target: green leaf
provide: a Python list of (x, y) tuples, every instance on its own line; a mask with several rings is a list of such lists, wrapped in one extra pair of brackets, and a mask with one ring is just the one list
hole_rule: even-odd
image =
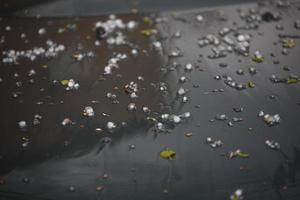
[(248, 87), (250, 88), (254, 88), (255, 86), (254, 82), (250, 81), (248, 83)]
[(298, 83), (300, 81), (298, 79), (290, 78), (287, 80), (288, 85), (289, 84)]
[(249, 154), (241, 152), (238, 152), (237, 155), (242, 158), (248, 158), (249, 156)]

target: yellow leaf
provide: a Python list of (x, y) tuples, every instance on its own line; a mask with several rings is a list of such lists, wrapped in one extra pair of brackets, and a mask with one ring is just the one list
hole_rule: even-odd
[(151, 34), (156, 34), (157, 32), (157, 30), (155, 29), (143, 29), (142, 31), (141, 29), (141, 34), (148, 36), (153, 35)]
[(255, 84), (251, 81), (248, 82), (248, 87), (253, 88), (255, 87)]
[(44, 64), (45, 65), (40, 66), (45, 69), (48, 68), (48, 65)]
[(298, 79), (290, 78), (287, 80), (288, 85), (289, 84), (298, 83), (299, 80)]
[(175, 157), (176, 153), (175, 151), (168, 149), (166, 150), (165, 150), (161, 152), (160, 151), (160, 155), (162, 158), (169, 159), (173, 159), (171, 158)]
[(264, 61), (264, 57), (260, 55), (254, 55), (252, 58), (253, 61), (259, 63), (263, 62)]
[(285, 48), (293, 48), (295, 45), (295, 41), (292, 39), (288, 39), (284, 41), (283, 46)]
[(68, 85), (69, 81), (70, 80), (61, 80), (60, 83), (64, 86)]
[(146, 23), (151, 23), (153, 21), (148, 17), (143, 17), (143, 21)]

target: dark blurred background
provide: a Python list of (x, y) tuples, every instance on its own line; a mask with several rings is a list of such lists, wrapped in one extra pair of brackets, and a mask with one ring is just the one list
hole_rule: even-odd
[(44, 0), (0, 0), (0, 11), (1, 15), (10, 15), (12, 14), (34, 16), (36, 15), (47, 16), (85, 16), (102, 14), (113, 13), (125, 13), (129, 12), (133, 9), (138, 9), (139, 11), (148, 12), (162, 11), (177, 10), (197, 8), (207, 6), (215, 6), (227, 4), (242, 3), (252, 2), (256, 0), (112, 0)]

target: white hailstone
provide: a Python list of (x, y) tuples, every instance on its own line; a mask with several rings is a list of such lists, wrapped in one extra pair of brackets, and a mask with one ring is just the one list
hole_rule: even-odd
[[(241, 42), (243, 43), (239, 43), (245, 48), (246, 48), (250, 47), (250, 43), (246, 41)], [(261, 57), (263, 56), (261, 55), (260, 55)]]
[(168, 88), (164, 85), (162, 86), (160, 86), (159, 89), (161, 91), (166, 91), (167, 89)]
[(81, 53), (78, 54), (73, 55), (73, 57), (78, 61), (82, 61), (84, 57), (85, 56)]
[(7, 31), (11, 31), (11, 26), (6, 26), (5, 29)]
[(88, 57), (94, 57), (94, 53), (91, 51), (90, 51), (85, 55)]
[(97, 128), (94, 130), (98, 133), (102, 133), (104, 131), (100, 128)]
[(215, 117), (216, 120), (223, 121), (227, 120), (227, 118), (226, 114), (217, 114)]
[(19, 36), (23, 39), (26, 38), (26, 34), (24, 33), (23, 33)]
[(95, 115), (93, 108), (91, 106), (87, 106), (84, 108), (83, 115), (86, 116), (91, 117)]
[(56, 44), (49, 40), (49, 41), (46, 42), (47, 46), (47, 48), (39, 47), (33, 47), (32, 49), (24, 50), (17, 50), (19, 51), (12, 50), (4, 51), (3, 54), (4, 55), (3, 62), (6, 63), (17, 63), (18, 59), (23, 58), (29, 59), (29, 60), (33, 61), (38, 57), (42, 57), (51, 58), (57, 56), (60, 51), (64, 50), (64, 45), (60, 46), (57, 44)]
[(19, 97), (18, 96), (18, 94), (14, 92), (13, 91), (12, 96), (15, 98)]
[(100, 46), (101, 44), (102, 43), (98, 40), (97, 39), (94, 43), (95, 46)]
[(173, 122), (176, 123), (180, 123), (181, 122), (181, 118), (179, 116), (175, 115), (173, 117)]
[(72, 122), (69, 118), (65, 118), (62, 122), (62, 125), (65, 126), (72, 123)]
[(36, 71), (34, 69), (30, 69), (32, 70), (29, 70), (28, 75), (30, 77), (36, 74)]
[(249, 73), (254, 74), (256, 74), (257, 70), (253, 67), (250, 67), (249, 69)]
[(261, 55), (260, 51), (256, 50), (258, 51), (254, 51), (256, 52), (254, 53), (257, 58), (262, 58), (262, 53)]
[(162, 114), (161, 116), (162, 120), (167, 120), (169, 118), (169, 114)]
[(25, 128), (26, 126), (27, 128), (27, 124), (26, 121), (19, 121), (18, 124), (21, 129)]
[(69, 186), (69, 190), (70, 192), (74, 192), (75, 191), (75, 187), (73, 186)]
[(273, 117), (275, 121), (276, 122), (280, 122), (280, 118), (279, 114), (275, 114)]
[(153, 45), (156, 50), (161, 50), (162, 46), (161, 42), (157, 41), (153, 42)]
[(280, 144), (279, 143), (274, 141), (266, 140), (265, 143), (269, 148), (276, 150), (280, 149)]
[(97, 28), (102, 26), (102, 22), (98, 21), (97, 23), (96, 21), (95, 27)]
[(233, 51), (233, 47), (231, 46), (227, 46), (227, 51), (232, 52)]
[(197, 15), (196, 19), (197, 19), (198, 22), (202, 22), (204, 19), (205, 18), (201, 15)]
[(38, 31), (39, 36), (40, 35), (44, 35), (46, 33), (46, 29), (44, 28), (40, 28)]
[(135, 111), (137, 108), (135, 103), (129, 103), (127, 107), (128, 110), (131, 111)]
[(191, 117), (191, 113), (189, 112), (185, 112), (183, 115), (184, 118), (187, 118)]
[(216, 80), (221, 80), (221, 76), (217, 75), (213, 78)]
[(229, 121), (227, 124), (228, 126), (233, 127), (234, 123), (233, 125), (233, 122)]
[(150, 110), (147, 106), (143, 106), (142, 109), (144, 113), (149, 113), (150, 111)]
[(35, 119), (42, 119), (44, 117), (40, 116), (42, 115), (36, 114), (34, 116)]
[(21, 144), (22, 148), (24, 148), (28, 147), (29, 143), (29, 141), (26, 141)]
[(138, 97), (136, 93), (134, 92), (133, 91), (130, 95), (130, 98), (134, 98), (133, 99)]
[(274, 115), (266, 114), (263, 116), (265, 122), (269, 125), (274, 125), (279, 123), (280, 121), (281, 120), (279, 115), (277, 114)]
[(135, 21), (129, 21), (127, 24), (127, 28), (131, 30), (132, 29), (136, 28), (137, 24)]
[(23, 86), (22, 85), (22, 82), (18, 81), (17, 83), (16, 81), (16, 86), (19, 87)]
[(214, 142), (210, 145), (212, 148), (216, 148), (217, 146), (218, 145)]
[(112, 129), (116, 128), (116, 124), (113, 122), (109, 121), (109, 123), (108, 121), (106, 126), (108, 129)]
[(180, 87), (177, 92), (178, 95), (183, 95), (187, 92), (186, 91), (184, 88)]
[(245, 36), (243, 35), (238, 35), (237, 38), (238, 41), (241, 42), (246, 40)]
[(187, 78), (185, 76), (181, 76), (179, 79), (179, 82), (183, 83), (186, 82)]
[(178, 51), (172, 51), (170, 55), (172, 57), (176, 57), (180, 56), (180, 52)]
[(178, 31), (176, 32), (175, 32), (174, 36), (177, 38), (181, 37), (181, 33), (182, 32)]
[(71, 78), (68, 82), (68, 87), (73, 88), (74, 84), (75, 86), (75, 81), (72, 79)]
[(188, 100), (189, 100), (187, 96), (183, 96), (182, 101), (184, 103), (188, 102)]
[(65, 46), (61, 44), (59, 44), (56, 49), (58, 51), (64, 51), (65, 50)]
[(72, 79), (71, 78), (68, 82), (66, 89), (67, 90), (77, 90), (79, 88), (79, 84), (77, 83)]
[(33, 61), (37, 58), (36, 57), (35, 55), (31, 55), (30, 58), (31, 61)]
[(207, 143), (209, 143), (213, 142), (211, 137), (207, 137), (206, 140)]
[(156, 128), (159, 130), (162, 130), (164, 127), (163, 123), (159, 122), (156, 124)]
[(112, 98), (112, 93), (108, 92), (106, 95), (107, 98)]
[(116, 56), (120, 59), (126, 59), (127, 57), (127, 55), (125, 54), (119, 54)]
[(220, 147), (224, 144), (223, 143), (221, 140), (217, 140), (214, 142), (215, 146), (216, 147)]
[(73, 89), (77, 90), (78, 89), (80, 85), (77, 83), (75, 83)]
[(121, 34), (122, 35), (118, 35), (115, 39), (115, 43), (116, 45), (120, 45), (125, 43), (125, 37)]
[(112, 45), (116, 43), (116, 39), (112, 37), (110, 37), (107, 39), (107, 43), (110, 45)]
[(193, 69), (193, 65), (190, 63), (189, 63), (185, 65), (185, 70), (187, 71), (191, 71)]
[(132, 49), (131, 52), (132, 55), (137, 55), (138, 53), (137, 49)]
[(145, 79), (141, 76), (138, 76), (137, 80), (139, 81), (143, 81)]
[(231, 29), (227, 27), (225, 27), (218, 33), (223, 36), (224, 35), (230, 32)]
[(104, 74), (111, 74), (111, 69), (112, 71), (111, 67), (112, 68), (109, 64), (108, 66), (105, 66), (104, 69)]
[(136, 148), (135, 145), (131, 144), (129, 147), (130, 150), (134, 150)]
[(239, 197), (242, 196), (243, 191), (241, 190), (243, 189), (239, 189), (235, 191), (235, 195)]

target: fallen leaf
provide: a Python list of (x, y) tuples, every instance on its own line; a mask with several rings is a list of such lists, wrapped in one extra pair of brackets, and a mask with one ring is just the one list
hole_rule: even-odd
[(298, 79), (290, 78), (287, 80), (288, 85), (289, 84), (298, 83), (300, 81)]
[(45, 64), (40, 67), (45, 69), (48, 68), (48, 65)]
[(68, 85), (69, 81), (70, 80), (61, 80), (60, 83), (64, 86)]
[(157, 33), (157, 30), (155, 29), (145, 29), (141, 31), (141, 34), (148, 36), (152, 35)]
[(249, 154), (241, 152), (238, 152), (237, 155), (242, 158), (248, 158), (249, 156)]
[(161, 152), (160, 151), (160, 155), (162, 158), (169, 159), (173, 159), (171, 158), (175, 157), (176, 153), (175, 151), (168, 149), (166, 150), (165, 150)]
[(143, 17), (143, 22), (151, 24), (149, 23), (152, 23), (152, 20), (148, 17)]
[(286, 39), (288, 40), (284, 41), (283, 46), (285, 48), (293, 48), (295, 45), (295, 41), (292, 39)]
[(255, 84), (251, 81), (248, 82), (248, 87), (250, 88), (254, 88), (255, 86)]

